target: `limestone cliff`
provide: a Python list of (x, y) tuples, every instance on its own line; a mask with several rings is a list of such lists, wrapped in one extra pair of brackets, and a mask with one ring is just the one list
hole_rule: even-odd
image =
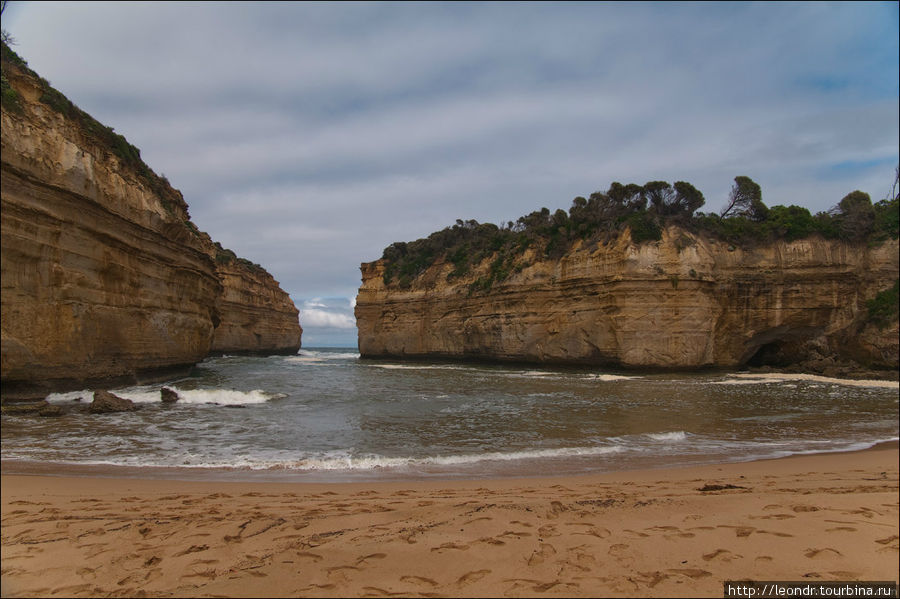
[(296, 353), (300, 348), (302, 330), (298, 324), (299, 313), (290, 298), (268, 272), (257, 265), (238, 258), (228, 251), (218, 248), (215, 257), (218, 275), (223, 287), (216, 304), (221, 322), (215, 330), (210, 351), (215, 354), (265, 353), (270, 354), (285, 353), (289, 354)]
[[(2, 162), (2, 352), (0, 371), (4, 399), (41, 395), (49, 390), (160, 377), (188, 367), (204, 358), (210, 350), (216, 327), (244, 328), (257, 319), (267, 300), (282, 292), (268, 274), (246, 277), (254, 283), (246, 293), (231, 288), (235, 269), (217, 269), (212, 241), (192, 224), (182, 195), (148, 168), (128, 141), (85, 114), (33, 73), (3, 45)], [(259, 337), (248, 341), (247, 349), (260, 349), (271, 336), (262, 324)], [(290, 301), (284, 296), (272, 301), (284, 314)], [(298, 347), (300, 328), (294, 309), (294, 330)], [(241, 299), (246, 299), (248, 315), (240, 314)], [(285, 349), (284, 339), (276, 339), (273, 347)], [(234, 334), (222, 335), (239, 344)]]
[(385, 260), (363, 264), (356, 311), (362, 357), (438, 357), (557, 363), (607, 364), (625, 367), (662, 368), (736, 367), (763, 355), (801, 350), (827, 360), (846, 356), (876, 367), (898, 368), (897, 320), (884, 331), (866, 323), (866, 301), (893, 285), (898, 276), (898, 243), (894, 239), (873, 247), (814, 237), (791, 242), (777, 241), (751, 249), (742, 249), (670, 226), (658, 241), (634, 243), (626, 230), (604, 244), (585, 247), (579, 242), (558, 259), (539, 258), (529, 249), (521, 269), (484, 291), (473, 291), (473, 283), (490, 268), (490, 257), (461, 279), (450, 276), (454, 265), (439, 259), (404, 288), (384, 284)]

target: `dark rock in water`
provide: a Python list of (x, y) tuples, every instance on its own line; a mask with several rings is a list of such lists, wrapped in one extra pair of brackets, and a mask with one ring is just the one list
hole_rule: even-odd
[(38, 416), (43, 417), (58, 417), (64, 414), (63, 408), (57, 405), (48, 404), (48, 405), (44, 407), (38, 411)]
[(177, 392), (171, 389), (166, 387), (162, 387), (161, 392), (161, 399), (163, 403), (173, 403), (177, 402), (180, 398)]
[(16, 415), (31, 414), (36, 414), (51, 405), (45, 400), (41, 401), (37, 402), (18, 403), (20, 402), (5, 403), (0, 406), (0, 411), (4, 414)]
[(94, 414), (133, 411), (138, 407), (130, 400), (119, 397), (107, 391), (99, 390), (94, 392), (94, 398), (89, 408), (90, 413)]

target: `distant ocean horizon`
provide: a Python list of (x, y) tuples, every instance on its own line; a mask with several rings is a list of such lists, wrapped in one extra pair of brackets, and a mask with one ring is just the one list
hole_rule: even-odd
[[(125, 471), (132, 476), (326, 482), (334, 481), (547, 476), (739, 461), (864, 448), (898, 438), (900, 403), (897, 382), (841, 380), (812, 375), (733, 373), (642, 373), (596, 368), (572, 368), (431, 361), (409, 362), (361, 359), (355, 347), (303, 348), (297, 355), (260, 357), (225, 356), (204, 360), (186, 377), (160, 384), (125, 388), (112, 391), (141, 405), (137, 412), (92, 416), (83, 409), (91, 399), (91, 391), (54, 394), (47, 399), (68, 412), (60, 418), (3, 415), (2, 438), (3, 470), (108, 474)], [(182, 398), (174, 405), (160, 403), (160, 388), (173, 387)]]

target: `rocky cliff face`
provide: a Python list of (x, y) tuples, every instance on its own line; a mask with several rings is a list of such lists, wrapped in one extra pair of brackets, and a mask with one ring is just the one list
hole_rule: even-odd
[(606, 364), (638, 368), (736, 367), (767, 357), (801, 352), (827, 361), (846, 356), (876, 367), (898, 367), (897, 322), (884, 331), (866, 323), (866, 301), (896, 282), (898, 275), (898, 245), (896, 239), (875, 247), (812, 238), (791, 242), (781, 241), (746, 251), (672, 227), (666, 229), (660, 242), (633, 243), (627, 232), (603, 246), (586, 248), (577, 245), (559, 260), (544, 260), (525, 255), (527, 266), (485, 292), (470, 292), (470, 284), (489, 269), (489, 258), (467, 277), (447, 282), (453, 264), (438, 262), (414, 280), (409, 289), (387, 288), (383, 279), (384, 261), (364, 263), (356, 308), (361, 355), (369, 357), (443, 357), (555, 363)]
[(221, 322), (215, 330), (210, 351), (216, 354), (243, 353), (294, 354), (300, 349), (302, 330), (298, 324), (299, 313), (292, 301), (268, 272), (258, 266), (236, 258), (225, 256), (220, 252), (216, 257), (218, 275), (223, 288), (216, 305)]
[[(4, 47), (2, 133), (2, 357), (0, 361), (4, 399), (40, 395), (50, 390), (163, 376), (200, 361), (209, 353), (218, 324), (228, 345), (239, 345), (242, 341), (231, 329), (249, 330), (267, 305), (277, 305), (278, 319), (289, 312), (289, 300), (267, 273), (244, 278), (226, 265), (217, 272), (212, 241), (192, 224), (182, 195), (149, 170), (128, 142), (77, 109), (24, 66), (8, 62), (8, 49)], [(272, 338), (266, 325), (260, 325), (254, 338), (243, 337), (247, 349), (262, 349), (269, 340), (279, 349), (287, 348), (283, 338)], [(293, 309), (293, 333), (299, 348), (300, 329)], [(247, 290), (234, 288), (244, 280), (253, 282)]]

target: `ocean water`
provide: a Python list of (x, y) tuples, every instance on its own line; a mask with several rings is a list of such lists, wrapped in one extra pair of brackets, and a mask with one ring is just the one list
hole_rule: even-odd
[[(147, 476), (265, 480), (329, 481), (556, 475), (746, 460), (809, 453), (858, 449), (898, 438), (898, 383), (848, 381), (805, 375), (731, 373), (645, 374), (598, 369), (361, 360), (355, 351), (344, 349), (305, 349), (293, 356), (209, 358), (194, 369), (190, 376), (162, 384), (113, 390), (141, 405), (137, 412), (103, 415), (86, 414), (91, 391), (50, 395), (48, 401), (65, 406), (68, 413), (60, 418), (3, 415), (1, 456), (6, 465), (93, 469), (99, 473), (126, 467)], [(162, 385), (177, 390), (182, 400), (166, 406), (159, 399)]]

